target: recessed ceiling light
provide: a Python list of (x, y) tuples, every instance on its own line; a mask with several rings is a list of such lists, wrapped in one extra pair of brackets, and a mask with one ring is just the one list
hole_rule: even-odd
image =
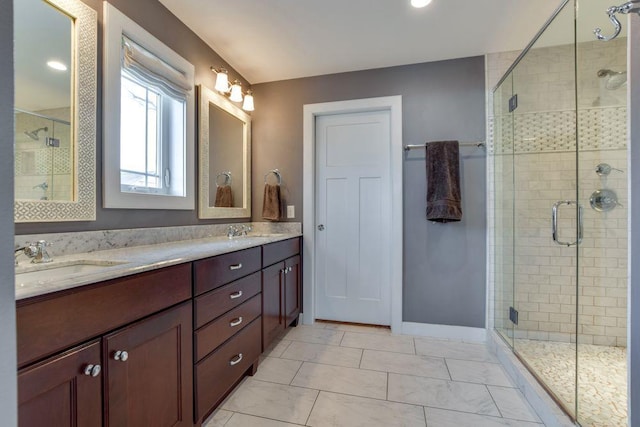
[(51, 60), (47, 62), (47, 66), (48, 66), (53, 69), (60, 71), (65, 71), (67, 70), (67, 66), (61, 62), (59, 61), (53, 60)]
[(416, 8), (421, 8), (427, 6), (433, 0), (411, 0), (411, 5)]

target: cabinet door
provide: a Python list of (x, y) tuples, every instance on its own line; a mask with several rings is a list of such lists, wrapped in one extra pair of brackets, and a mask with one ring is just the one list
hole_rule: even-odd
[(284, 320), (281, 309), (282, 293), (282, 282), (284, 274), (284, 263), (280, 262), (262, 270), (262, 316), (263, 326), (262, 330), (263, 342), (263, 350), (266, 349), (273, 340), (284, 328)]
[(284, 306), (285, 326), (289, 326), (293, 323), (297, 324), (297, 319), (300, 312), (300, 306), (301, 302), (300, 293), (300, 256), (297, 255), (286, 260), (285, 263), (286, 273), (284, 276)]
[(104, 337), (104, 357), (106, 361), (105, 426), (127, 426), (131, 427), (144, 426), (191, 426), (192, 412), (193, 379), (192, 366), (192, 306), (190, 302), (165, 311)]
[[(102, 425), (102, 385), (100, 369), (101, 359), (100, 342), (95, 342), (61, 354), (33, 367), (25, 368), (18, 372), (19, 427), (94, 427)], [(84, 374), (88, 366), (89, 370)]]

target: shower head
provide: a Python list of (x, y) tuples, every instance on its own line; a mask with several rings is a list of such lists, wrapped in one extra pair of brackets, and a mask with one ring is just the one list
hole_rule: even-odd
[(43, 127), (30, 131), (25, 131), (24, 134), (30, 137), (32, 140), (37, 141), (39, 140), (39, 136), (38, 135), (40, 131), (44, 131), (46, 132), (48, 131), (48, 127)]
[(597, 73), (598, 78), (606, 78), (604, 85), (607, 90), (613, 90), (617, 89), (625, 83), (627, 79), (627, 71), (618, 72), (608, 69), (600, 69)]

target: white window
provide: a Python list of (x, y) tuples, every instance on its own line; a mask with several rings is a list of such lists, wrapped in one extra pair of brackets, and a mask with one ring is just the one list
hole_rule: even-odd
[(193, 83), (194, 67), (181, 57), (105, 1), (104, 144), (104, 206), (108, 208), (195, 209), (194, 186), (194, 96)]

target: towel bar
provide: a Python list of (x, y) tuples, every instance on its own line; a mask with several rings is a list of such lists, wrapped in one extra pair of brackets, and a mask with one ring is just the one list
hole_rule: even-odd
[[(485, 142), (462, 142), (458, 144), (461, 146), (470, 146), (481, 147), (485, 147)], [(404, 147), (404, 151), (408, 151), (414, 149), (424, 149), (426, 146), (426, 144), (416, 144), (414, 145), (405, 145)]]

